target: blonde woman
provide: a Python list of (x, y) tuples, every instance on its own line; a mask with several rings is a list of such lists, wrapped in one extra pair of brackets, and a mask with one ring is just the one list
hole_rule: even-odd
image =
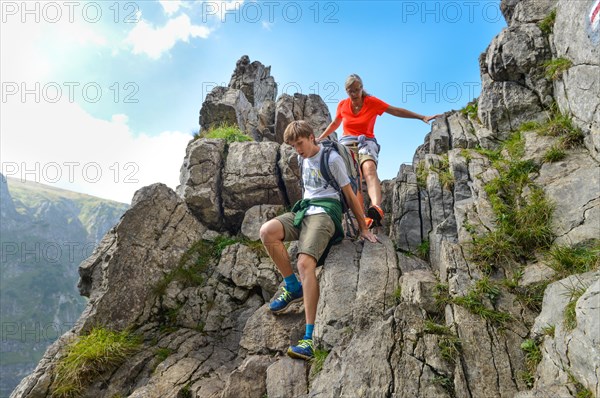
[(364, 89), (362, 80), (357, 74), (352, 74), (346, 79), (345, 86), (348, 98), (342, 100), (338, 105), (335, 119), (330, 124), (318, 138), (320, 142), (333, 132), (343, 123), (343, 134), (339, 141), (351, 149), (357, 157), (362, 175), (366, 182), (371, 205), (367, 211), (366, 223), (369, 227), (380, 226), (385, 214), (381, 208), (381, 190), (380, 181), (377, 174), (377, 168), (379, 148), (374, 133), (374, 127), (377, 116), (387, 113), (397, 117), (417, 119), (427, 123), (441, 115), (424, 116), (405, 109), (392, 106), (381, 100), (367, 93)]

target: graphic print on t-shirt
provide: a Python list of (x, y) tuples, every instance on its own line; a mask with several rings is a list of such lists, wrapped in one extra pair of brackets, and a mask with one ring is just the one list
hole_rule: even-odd
[(303, 180), (306, 188), (314, 190), (315, 189), (325, 186), (326, 182), (321, 173), (319, 169), (303, 168)]

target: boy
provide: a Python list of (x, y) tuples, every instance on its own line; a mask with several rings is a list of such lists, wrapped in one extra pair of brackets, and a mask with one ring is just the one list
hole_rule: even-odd
[[(294, 121), (289, 124), (284, 133), (284, 141), (293, 147), (302, 158), (302, 175), (304, 190), (303, 199), (295, 204), (291, 212), (282, 215), (263, 224), (260, 231), (261, 240), (285, 280), (284, 292), (272, 302), (269, 307), (274, 314), (279, 314), (288, 308), (290, 304), (304, 300), (306, 323), (306, 330), (304, 338), (300, 340), (298, 345), (289, 347), (287, 352), (290, 357), (308, 360), (314, 356), (314, 349), (312, 337), (319, 295), (319, 287), (315, 272), (318, 261), (331, 241), (335, 244), (343, 239), (343, 232), (341, 223), (342, 215), (342, 208), (338, 192), (325, 181), (320, 172), (320, 165), (322, 146), (316, 143), (313, 129), (304, 121)], [(338, 153), (332, 152), (330, 158), (330, 168), (359, 224), (362, 238), (374, 243), (378, 239), (367, 227), (362, 205), (352, 190), (343, 160)], [(300, 282), (293, 272), (287, 251), (282, 242), (298, 240), (298, 258), (297, 265), (300, 276)]]

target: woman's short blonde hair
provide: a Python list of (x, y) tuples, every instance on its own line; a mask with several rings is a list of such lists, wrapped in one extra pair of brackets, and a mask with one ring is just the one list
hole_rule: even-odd
[(349, 87), (356, 82), (360, 84), (362, 91), (362, 96), (364, 97), (368, 95), (369, 95), (364, 89), (364, 87), (362, 79), (356, 74), (352, 74), (347, 77), (347, 78), (345, 82), (345, 88), (347, 91)]
[(295, 142), (300, 138), (307, 138), (314, 137), (314, 130), (307, 121), (301, 120), (296, 121), (292, 121), (285, 129), (283, 138), (286, 144), (291, 144)]

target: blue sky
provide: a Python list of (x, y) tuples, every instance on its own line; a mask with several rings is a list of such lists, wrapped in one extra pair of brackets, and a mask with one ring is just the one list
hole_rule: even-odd
[[(345, 97), (343, 86), (346, 76), (355, 72), (362, 77), (367, 91), (391, 104), (423, 114), (433, 114), (461, 108), (480, 91), (478, 56), (506, 24), (499, 11), (499, 1), (264, 1), (121, 1), (27, 2), (3, 0), (0, 50), (2, 87), (0, 153), (3, 174), (129, 203), (135, 190), (158, 181), (176, 188), (180, 168), (191, 133), (198, 128), (198, 112), (207, 92), (214, 86), (228, 83), (237, 59), (244, 54), (269, 66), (279, 86), (279, 93), (320, 93), (334, 116), (337, 102)], [(376, 123), (375, 132), (382, 146), (379, 170), (381, 179), (395, 177), (402, 162), (411, 162), (413, 153), (431, 127), (419, 121), (399, 119), (385, 113)]]

